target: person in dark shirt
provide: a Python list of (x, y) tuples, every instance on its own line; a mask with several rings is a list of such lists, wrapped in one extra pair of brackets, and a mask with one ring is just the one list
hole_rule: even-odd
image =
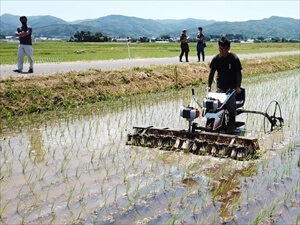
[(30, 65), (29, 68), (28, 73), (33, 73), (33, 55), (32, 40), (31, 36), (32, 32), (32, 28), (31, 27), (27, 25), (27, 17), (25, 16), (21, 16), (20, 19), (20, 23), (21, 21), (22, 25), (18, 27), (15, 33), (15, 34), (19, 39), (18, 56), (18, 68), (13, 71), (16, 72), (21, 73), (23, 70), (24, 56), (27, 55), (29, 60)]
[(189, 42), (189, 37), (187, 35), (187, 30), (183, 29), (182, 32), (180, 39), (181, 45), (181, 52), (179, 57), (179, 61), (182, 62), (182, 58), (185, 53), (186, 62), (189, 62), (188, 57), (189, 49), (188, 40)]
[(227, 108), (229, 113), (228, 132), (231, 133), (233, 132), (235, 128), (236, 106), (236, 98), (235, 94), (240, 94), (241, 90), (242, 72), (241, 74), (242, 67), (239, 59), (237, 55), (231, 52), (230, 51), (230, 41), (224, 37), (221, 37), (218, 42), (219, 50), (219, 54), (215, 56), (212, 60), (210, 64), (210, 71), (208, 81), (208, 91), (210, 91), (214, 76), (214, 75), (217, 70), (217, 92), (222, 93), (226, 93), (230, 89), (234, 89), (235, 93), (232, 96), (227, 103)]
[(200, 54), (202, 55), (202, 59), (204, 62), (205, 58), (204, 48), (205, 46), (205, 38), (202, 32), (203, 28), (202, 27), (198, 27), (198, 33), (196, 38), (197, 44), (197, 52), (198, 62), (200, 62)]

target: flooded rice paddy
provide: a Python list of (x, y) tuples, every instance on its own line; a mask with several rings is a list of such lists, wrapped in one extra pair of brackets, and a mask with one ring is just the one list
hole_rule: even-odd
[[(258, 137), (261, 149), (261, 153), (258, 159), (242, 162), (229, 159), (195, 155), (187, 153), (166, 151), (125, 145), (128, 133), (132, 131), (132, 125), (147, 124), (180, 128), (187, 128), (187, 122), (178, 116), (180, 107), (190, 103), (191, 89), (139, 96), (79, 109), (63, 118), (54, 116), (49, 119), (42, 120), (39, 115), (27, 118), (23, 127), (4, 129), (0, 135), (0, 204), (0, 223), (7, 224), (168, 224), (300, 224), (300, 188), (299, 95), (299, 70), (296, 70), (244, 79), (242, 84), (246, 89), (246, 99), (245, 108), (250, 110), (265, 111), (271, 100), (277, 100), (280, 104), (285, 124), (282, 130), (269, 134), (263, 132), (263, 116), (251, 114), (240, 115), (237, 120), (246, 121), (245, 136)], [(205, 92), (205, 86), (194, 87), (201, 100)]]

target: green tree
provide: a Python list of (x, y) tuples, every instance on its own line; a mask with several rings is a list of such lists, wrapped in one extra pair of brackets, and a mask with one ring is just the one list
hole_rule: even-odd
[(90, 31), (84, 32), (86, 31), (77, 31), (70, 39), (70, 41), (77, 42), (107, 42), (111, 40), (110, 36), (104, 35), (100, 32), (95, 33), (94, 36)]
[(172, 37), (171, 36), (167, 34), (163, 34), (162, 36), (161, 34), (161, 39), (164, 40), (168, 40)]

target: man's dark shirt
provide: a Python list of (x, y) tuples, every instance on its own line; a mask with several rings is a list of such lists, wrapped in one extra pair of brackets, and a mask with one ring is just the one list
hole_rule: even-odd
[(30, 34), (24, 37), (19, 37), (19, 40), (20, 44), (27, 45), (32, 45), (32, 40), (31, 36), (32, 32), (32, 28), (29, 26), (20, 26), (17, 28), (17, 32), (21, 32), (22, 34), (22, 32), (26, 33), (28, 30)]
[(204, 39), (204, 36), (202, 33), (200, 35), (198, 32), (197, 37), (197, 38), (201, 39), (202, 37), (203, 39), (202, 41), (197, 41), (197, 43), (203, 43)]
[(229, 89), (233, 89), (238, 88), (240, 84), (236, 83), (241, 81), (241, 79), (238, 80), (237, 76), (237, 72), (241, 72), (242, 68), (240, 61), (236, 54), (229, 52), (227, 56), (222, 58), (219, 54), (214, 57), (211, 62), (210, 67), (213, 70), (218, 72), (217, 81), (217, 87), (221, 89), (225, 92)]
[[(181, 48), (183, 52), (189, 52), (189, 46), (187, 42), (181, 42)], [(180, 41), (185, 41), (187, 39), (187, 35), (183, 34), (182, 34), (180, 38)]]

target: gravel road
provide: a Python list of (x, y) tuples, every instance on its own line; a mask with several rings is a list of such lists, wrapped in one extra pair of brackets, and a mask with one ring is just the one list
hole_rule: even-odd
[[(34, 73), (29, 75), (38, 75), (49, 74), (58, 72), (79, 71), (84, 71), (92, 68), (95, 69), (104, 69), (102, 70), (111, 69), (122, 68), (138, 66), (140, 67), (152, 65), (180, 64), (178, 57), (174, 57), (170, 58), (158, 58), (136, 59), (110, 60), (96, 61), (84, 61), (72, 62), (56, 63), (52, 63), (34, 64)], [(274, 56), (285, 55), (300, 54), (300, 49), (299, 51), (287, 52), (259, 53), (261, 54), (240, 54), (238, 55), (240, 59), (250, 58), (265, 57), (270, 57)], [(0, 77), (9, 76), (17, 76), (28, 74), (24, 72), (21, 74), (13, 72), (14, 69), (16, 69), (16, 65), (0, 65)], [(196, 62), (198, 58), (194, 57), (189, 57), (189, 62)], [(206, 56), (206, 61), (209, 62), (213, 56)], [(24, 64), (24, 71), (28, 71), (28, 64)]]

